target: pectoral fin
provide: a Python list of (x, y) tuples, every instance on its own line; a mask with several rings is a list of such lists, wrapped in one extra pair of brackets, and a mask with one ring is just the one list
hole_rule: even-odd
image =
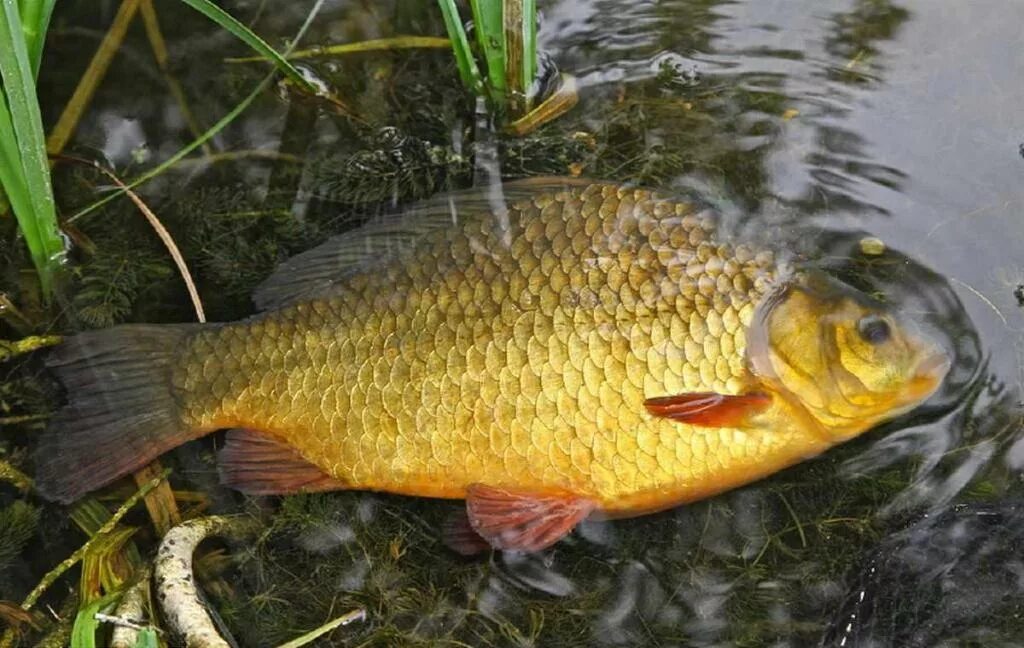
[(517, 491), (478, 484), (473, 484), (467, 489), (467, 512), (470, 525), (475, 532), (497, 549), (533, 552), (541, 550), (553, 544), (566, 535), (596, 507), (593, 501), (567, 493), (549, 494)]
[(765, 410), (771, 404), (771, 395), (759, 392), (737, 395), (726, 395), (710, 392), (682, 394), (648, 399), (644, 403), (648, 412), (652, 415), (690, 424), (709, 427), (742, 427), (747, 421), (749, 417)]
[(227, 432), (225, 447), (218, 454), (218, 466), (222, 484), (250, 495), (271, 495), (338, 490), (345, 488), (344, 483), (325, 474), (323, 470), (307, 461), (293, 448), (259, 432), (245, 429), (232, 429)]

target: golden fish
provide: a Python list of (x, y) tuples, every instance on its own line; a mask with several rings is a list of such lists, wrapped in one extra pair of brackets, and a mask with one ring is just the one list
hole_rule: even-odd
[(556, 541), (594, 510), (612, 518), (635, 515), (685, 503), (758, 479), (819, 453), (919, 404), (938, 387), (949, 364), (935, 345), (912, 336), (890, 315), (858, 293), (813, 273), (787, 272), (769, 251), (719, 237), (719, 216), (700, 204), (631, 187), (569, 179), (539, 179), (443, 196), (337, 237), (285, 263), (256, 293), (255, 302), (267, 312), (237, 323), (204, 325), (131, 325), (73, 336), (49, 361), (68, 389), (70, 402), (57, 414), (40, 446), (37, 479), (42, 493), (66, 502), (139, 467), (171, 448), (220, 428), (232, 428), (219, 461), (224, 482), (246, 492), (263, 494), (336, 489), (368, 489), (439, 498), (466, 498), (471, 529), (498, 548), (537, 550)]

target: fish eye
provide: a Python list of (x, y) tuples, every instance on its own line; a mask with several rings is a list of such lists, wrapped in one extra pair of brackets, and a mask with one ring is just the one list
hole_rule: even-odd
[(891, 329), (888, 323), (881, 317), (877, 315), (867, 315), (859, 320), (857, 324), (858, 332), (862, 339), (873, 345), (879, 345), (889, 340), (891, 336)]

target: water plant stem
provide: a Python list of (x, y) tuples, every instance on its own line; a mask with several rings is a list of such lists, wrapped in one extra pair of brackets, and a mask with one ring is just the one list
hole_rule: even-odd
[(24, 473), (9, 463), (11, 462), (4, 460), (0, 460), (0, 480), (11, 484), (22, 491), (27, 491), (31, 489), (32, 485), (32, 480)]
[(486, 68), (486, 79), (479, 71), (454, 0), (438, 0), (450, 39), (450, 44), (463, 82), (475, 95), (486, 97), (492, 110), (507, 119), (517, 119), (529, 112), (532, 106), (532, 91), (537, 71), (536, 0), (470, 0), (478, 51)]
[(324, 635), (338, 628), (354, 622), (366, 620), (366, 609), (358, 608), (347, 613), (299, 637), (279, 646), (278, 648), (300, 648), (309, 644)]
[(318, 95), (317, 88), (295, 68), (278, 52), (246, 26), (209, 0), (180, 0), (197, 11), (198, 11), (241, 40), (270, 61), (294, 83), (300, 88), (312, 95)]
[(263, 78), (253, 91), (220, 120), (212, 126), (199, 137), (188, 144), (162, 163), (137, 177), (103, 198), (96, 201), (68, 217), (66, 221), (71, 223), (103, 206), (109, 202), (125, 194), (128, 190), (133, 189), (165, 172), (216, 135), (234, 121), (270, 85), (276, 73), (272, 72)]
[(229, 648), (230, 644), (222, 638), (209, 614), (200, 599), (192, 568), (195, 549), (206, 537), (221, 536), (240, 541), (254, 534), (260, 526), (253, 518), (222, 516), (211, 516), (187, 521), (172, 529), (164, 538), (159, 547), (154, 563), (154, 572), (157, 596), (171, 631), (182, 638), (185, 645), (196, 648)]
[(531, 30), (527, 29), (524, 12), (528, 11), (533, 2), (519, 0), (505, 0), (503, 14), (503, 29), (505, 40), (505, 71), (508, 90), (509, 110), (512, 115), (523, 115), (530, 109), (528, 93), (533, 80), (533, 74), (531, 70), (535, 69), (535, 62), (531, 56), (528, 62), (525, 49)]
[(478, 96), (485, 96), (486, 88), (483, 77), (476, 63), (464, 28), (454, 0), (438, 0), (442, 14), (449, 36), (458, 71), (463, 84)]
[(147, 566), (141, 569), (137, 582), (126, 590), (115, 612), (114, 616), (126, 622), (116, 624), (111, 640), (111, 648), (133, 648), (137, 645), (147, 602), (149, 595), (151, 568)]
[(61, 336), (51, 335), (42, 335), (40, 336), (31, 336), (15, 341), (0, 340), (0, 363), (9, 360), (17, 356), (60, 343), (62, 339)]
[(558, 89), (549, 96), (541, 103), (522, 117), (508, 124), (505, 131), (518, 136), (526, 135), (542, 125), (560, 116), (575, 106), (578, 101), (577, 84), (574, 76), (562, 73)]
[(185, 284), (194, 308), (198, 321), (202, 323), (206, 322), (203, 306), (190, 272), (182, 254), (170, 234), (157, 217), (141, 198), (126, 185), (111, 171), (96, 162), (72, 156), (61, 156), (59, 158), (92, 166), (105, 175), (128, 196), (144, 216), (159, 237), (171, 256)]
[(507, 54), (504, 31), (503, 8), (504, 2), (495, 2), (491, 0), (471, 0), (470, 3), (478, 45), (487, 68), (487, 83), (490, 89), (490, 98), (495, 108), (504, 110), (507, 100)]
[[(285, 56), (289, 60), (335, 56), (384, 50), (444, 48), (448, 48), (451, 44), (449, 38), (429, 36), (412, 36), (404, 35), (386, 38), (374, 39), (359, 42), (322, 46), (295, 51)], [(236, 57), (223, 59), (229, 63), (241, 63), (267, 61), (264, 57), (258, 56)]]

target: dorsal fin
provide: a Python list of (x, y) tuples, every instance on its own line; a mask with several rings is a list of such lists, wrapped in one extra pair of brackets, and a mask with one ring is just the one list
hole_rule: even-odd
[(385, 259), (392, 259), (413, 248), (418, 240), (429, 233), (448, 228), (464, 219), (500, 213), (501, 209), (514, 201), (548, 191), (589, 184), (594, 182), (573, 178), (543, 177), (446, 193), (412, 205), (400, 212), (383, 215), (354, 230), (332, 237), (320, 245), (286, 260), (254, 291), (253, 301), (260, 310), (269, 310), (324, 293), (333, 285), (347, 277), (380, 263)]

